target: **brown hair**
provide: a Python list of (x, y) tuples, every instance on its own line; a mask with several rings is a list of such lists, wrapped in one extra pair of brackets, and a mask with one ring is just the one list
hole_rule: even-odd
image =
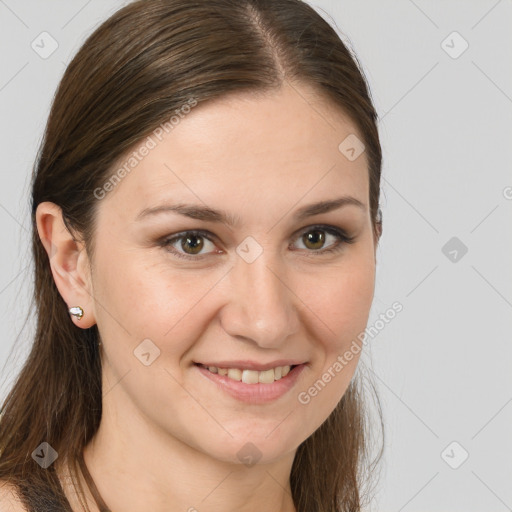
[[(92, 257), (95, 214), (99, 202), (93, 192), (110, 177), (114, 163), (192, 98), (201, 103), (233, 93), (272, 93), (285, 82), (312, 85), (321, 96), (344, 110), (357, 127), (364, 140), (368, 164), (370, 210), (376, 241), (381, 231), (379, 201), (381, 165), (381, 154), (376, 115), (365, 78), (356, 58), (333, 29), (312, 7), (300, 0), (138, 0), (120, 9), (91, 34), (68, 66), (58, 87), (34, 168), (32, 187), (32, 246), (35, 265), (34, 301), (37, 312), (37, 328), (31, 351), (3, 405), (0, 426), (0, 476), (23, 491), (24, 503), (39, 510), (70, 510), (55, 469), (58, 462), (66, 460), (73, 475), (78, 476), (82, 452), (99, 427), (102, 409), (101, 362), (98, 346), (99, 333), (96, 325), (87, 329), (77, 328), (70, 320), (67, 307), (54, 282), (47, 253), (38, 236), (35, 215), (38, 204), (47, 200), (60, 205), (67, 228), (85, 241), (87, 253)], [(370, 464), (369, 419), (358, 369), (343, 397), (326, 421), (298, 447), (291, 474), (291, 487), (297, 512), (359, 512), (384, 447)], [(58, 461), (43, 471), (30, 455), (44, 441), (59, 453)], [(382, 414), (375, 392), (383, 432)]]

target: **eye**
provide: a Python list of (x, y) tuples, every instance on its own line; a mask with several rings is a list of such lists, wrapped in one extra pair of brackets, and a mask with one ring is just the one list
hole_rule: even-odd
[[(326, 253), (330, 253), (341, 250), (345, 244), (352, 244), (355, 240), (355, 236), (350, 237), (342, 230), (334, 226), (316, 225), (318, 226), (313, 226), (302, 232), (302, 235), (297, 239), (308, 249), (313, 249), (307, 252), (318, 253), (313, 255), (321, 255)], [(329, 245), (327, 249), (323, 249), (329, 236), (330, 237), (334, 238), (334, 243)]]
[[(166, 239), (162, 240), (161, 244), (170, 252), (179, 257), (194, 260), (202, 259), (206, 255), (199, 254), (205, 246), (205, 241), (215, 247), (215, 246), (206, 232), (198, 231), (186, 231), (188, 232), (181, 233)], [(180, 250), (175, 247), (177, 244)], [(181, 242), (178, 245), (177, 242)], [(181, 249), (184, 252), (180, 252)]]
[[(350, 237), (342, 230), (336, 227), (332, 226), (317, 225), (301, 231), (301, 236), (297, 239), (303, 243), (309, 256), (317, 256), (341, 250), (345, 244), (352, 244), (355, 240), (354, 236)], [(211, 251), (204, 254), (199, 254), (210, 244), (214, 250), (215, 246), (212, 240), (212, 235), (203, 231), (193, 230), (180, 233), (167, 238), (162, 239), (159, 244), (174, 255), (190, 260), (199, 260), (217, 252), (218, 255), (224, 251)], [(330, 244), (327, 249), (323, 249), (329, 237), (334, 238), (334, 243)]]

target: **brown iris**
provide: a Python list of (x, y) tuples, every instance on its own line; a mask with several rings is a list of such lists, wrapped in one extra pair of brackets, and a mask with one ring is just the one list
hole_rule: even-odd
[[(313, 230), (304, 235), (303, 236), (303, 240), (306, 246), (313, 249), (321, 249), (325, 241), (325, 235), (323, 231), (319, 230)], [(311, 243), (315, 246), (313, 247), (308, 246), (306, 242)]]
[[(202, 250), (204, 243), (200, 235), (190, 235), (183, 238), (181, 244), (183, 250), (189, 254), (198, 254)], [(187, 244), (191, 247), (192, 251), (188, 252), (185, 247), (185, 244)]]

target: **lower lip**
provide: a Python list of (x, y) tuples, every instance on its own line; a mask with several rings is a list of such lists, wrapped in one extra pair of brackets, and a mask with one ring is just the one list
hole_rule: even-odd
[(248, 403), (255, 404), (261, 404), (270, 402), (284, 396), (295, 384), (298, 377), (305, 368), (305, 364), (300, 364), (295, 367), (284, 377), (271, 383), (266, 384), (262, 383), (252, 384), (247, 384), (241, 381), (234, 380), (216, 373), (212, 373), (207, 369), (195, 364), (199, 372), (217, 385), (222, 390), (238, 400)]

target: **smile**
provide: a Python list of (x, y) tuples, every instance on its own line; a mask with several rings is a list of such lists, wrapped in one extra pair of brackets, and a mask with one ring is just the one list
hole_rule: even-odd
[(202, 376), (206, 378), (208, 382), (215, 384), (218, 389), (226, 393), (237, 400), (252, 404), (261, 404), (276, 400), (289, 392), (295, 385), (299, 376), (306, 367), (306, 364), (293, 365), (273, 368), (262, 371), (232, 368), (207, 367), (197, 362), (194, 366)]
[(205, 368), (212, 373), (217, 374), (221, 376), (225, 376), (230, 379), (243, 382), (247, 384), (256, 384), (260, 383), (264, 384), (268, 384), (287, 376), (290, 371), (297, 365), (293, 365), (277, 366), (277, 367), (262, 371), (234, 368), (220, 368), (213, 366), (207, 366), (199, 364), (202, 368)]

